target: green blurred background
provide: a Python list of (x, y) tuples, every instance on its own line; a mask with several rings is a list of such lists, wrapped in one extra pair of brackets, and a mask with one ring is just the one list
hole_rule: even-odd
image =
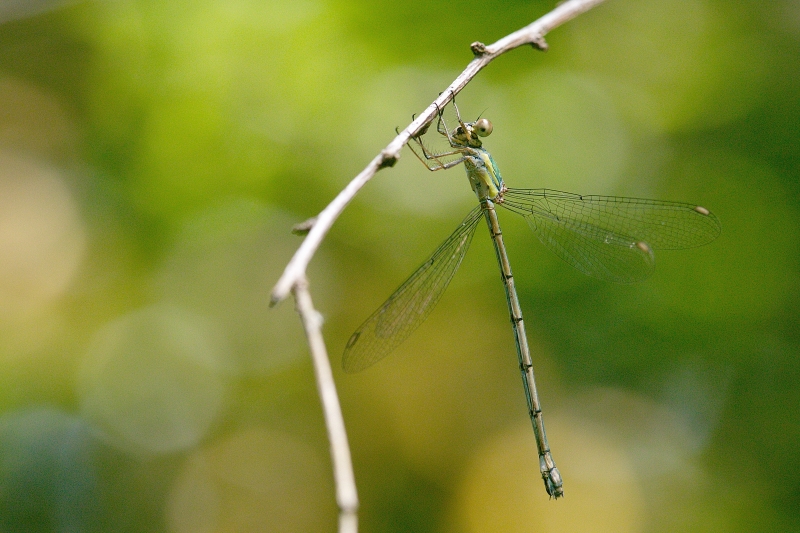
[[(97, 1), (11, 0), (0, 5), (0, 531), (332, 532), (337, 519), (328, 446), (306, 346), (291, 300), (268, 310), (269, 291), (300, 242), (290, 226), (315, 214), (460, 72), (470, 59), (470, 42), (492, 42), (547, 12), (551, 2), (467, 1)], [(798, 235), (800, 134), (800, 5), (797, 1), (613, 0), (548, 35), (550, 52), (518, 49), (492, 62), (458, 97), (463, 114), (491, 118), (496, 130), (487, 143), (510, 186), (691, 201), (712, 209), (724, 224), (719, 240), (691, 251), (658, 253), (655, 275), (636, 286), (613, 285), (585, 277), (545, 250), (520, 218), (500, 212), (527, 322), (551, 446), (565, 480), (565, 500), (548, 501), (541, 481), (494, 253), (481, 226), (460, 272), (432, 316), (395, 354), (359, 375), (341, 373), (340, 354), (350, 334), (456, 226), (475, 201), (461, 169), (431, 174), (406, 150), (398, 165), (379, 174), (342, 215), (315, 258), (309, 272), (315, 303), (326, 318), (325, 332), (348, 429), (360, 498), (362, 531), (374, 532), (690, 532), (800, 531), (800, 399)]]

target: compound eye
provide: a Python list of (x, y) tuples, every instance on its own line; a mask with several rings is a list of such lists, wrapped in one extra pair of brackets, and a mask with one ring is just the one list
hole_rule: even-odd
[(488, 120), (484, 118), (477, 120), (473, 128), (477, 135), (481, 137), (485, 137), (490, 135), (493, 130), (493, 124)]

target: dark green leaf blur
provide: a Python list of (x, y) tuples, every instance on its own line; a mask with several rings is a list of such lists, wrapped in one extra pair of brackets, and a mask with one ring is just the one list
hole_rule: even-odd
[[(305, 339), (291, 299), (269, 310), (270, 290), (301, 241), (290, 228), (318, 213), (471, 59), (469, 43), (494, 41), (545, 14), (556, 3), (495, 1), (185, 0), (13, 1), (0, 3), (0, 532), (323, 532), (336, 530), (336, 507), (328, 443)], [(612, 0), (548, 35), (549, 52), (520, 48), (492, 62), (457, 98), (466, 118), (491, 119), (495, 132), (486, 141), (509, 186), (687, 201), (706, 206), (722, 220), (722, 237), (699, 249), (657, 252), (655, 275), (640, 284), (616, 285), (585, 277), (544, 248), (519, 217), (499, 212), (526, 319), (550, 445), (564, 479), (565, 499), (549, 502), (541, 480), (503, 292), (491, 244), (482, 224), (460, 271), (429, 320), (391, 356), (358, 375), (341, 372), (341, 353), (349, 336), (456, 226), (476, 202), (461, 168), (430, 174), (406, 148), (396, 167), (379, 172), (337, 222), (308, 269), (312, 295), (325, 320), (324, 329), (352, 449), (364, 532), (800, 532), (800, 4), (793, 0)]]

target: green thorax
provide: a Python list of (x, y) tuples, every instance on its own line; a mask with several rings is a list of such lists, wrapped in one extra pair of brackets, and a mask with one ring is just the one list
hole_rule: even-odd
[(499, 170), (493, 158), (485, 149), (481, 148), (470, 147), (465, 149), (464, 153), (466, 156), (465, 167), (470, 184), (472, 188), (479, 200), (489, 199), (494, 200), (501, 195), (504, 188), (504, 184)]

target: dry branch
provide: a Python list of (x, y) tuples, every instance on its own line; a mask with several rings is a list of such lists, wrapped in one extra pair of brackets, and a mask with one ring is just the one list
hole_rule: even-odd
[(538, 20), (490, 45), (476, 42), (470, 46), (475, 57), (458, 77), (421, 113), (384, 148), (334, 199), (320, 214), (295, 228), (297, 233), (309, 233), (287, 266), (272, 292), (271, 305), (284, 300), (290, 292), (294, 293), (297, 309), (303, 323), (310, 349), (330, 442), (336, 488), (336, 497), (339, 508), (339, 533), (357, 533), (358, 500), (351, 459), (343, 418), (321, 329), (322, 317), (313, 307), (306, 277), (307, 266), (335, 221), (358, 192), (380, 169), (393, 166), (399, 158), (402, 147), (413, 137), (423, 131), (441, 109), (473, 79), (476, 74), (499, 55), (526, 44), (543, 51), (548, 47), (544, 37), (550, 31), (605, 0), (567, 0)]

